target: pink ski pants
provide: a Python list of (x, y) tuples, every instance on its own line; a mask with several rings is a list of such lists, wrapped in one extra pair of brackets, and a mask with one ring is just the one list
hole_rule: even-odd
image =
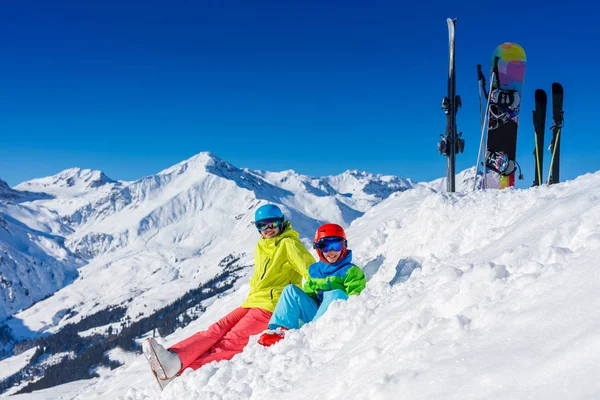
[(170, 347), (169, 350), (177, 353), (182, 363), (182, 371), (188, 368), (197, 369), (204, 365), (213, 361), (230, 360), (235, 355), (242, 352), (248, 342), (251, 335), (255, 335), (267, 329), (272, 313), (259, 308), (245, 308), (239, 307), (212, 325), (206, 330), (197, 333)]

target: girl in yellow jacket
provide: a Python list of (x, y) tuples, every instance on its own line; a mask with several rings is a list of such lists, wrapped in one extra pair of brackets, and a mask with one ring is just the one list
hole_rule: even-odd
[(290, 283), (301, 288), (302, 278), (308, 279), (308, 267), (316, 261), (300, 241), (298, 233), (292, 229), (290, 221), (286, 221), (281, 210), (276, 205), (266, 204), (257, 209), (255, 213), (255, 224), (261, 236), (255, 250), (254, 272), (250, 282), (250, 291), (245, 303), (212, 325), (205, 331), (199, 332), (167, 349), (160, 345), (152, 337), (143, 343), (143, 350), (159, 383), (163, 387), (173, 378), (187, 368), (197, 369), (204, 365), (213, 361), (228, 360), (242, 351), (248, 342), (250, 336), (255, 335), (267, 329), (269, 321), (283, 289)]

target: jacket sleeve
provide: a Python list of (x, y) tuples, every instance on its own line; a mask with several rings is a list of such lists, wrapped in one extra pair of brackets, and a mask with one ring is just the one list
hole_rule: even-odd
[(308, 278), (308, 279), (305, 283), (302, 289), (305, 293), (314, 298), (318, 297), (317, 296), (317, 288), (315, 283), (312, 279)]
[(286, 240), (286, 247), (288, 259), (293, 267), (304, 279), (308, 281), (309, 276), (308, 271), (309, 266), (316, 262), (312, 255), (304, 246), (299, 240)]
[(359, 295), (366, 286), (366, 278), (362, 270), (358, 267), (354, 265), (347, 272), (346, 277), (344, 281), (344, 285), (346, 289), (346, 293), (350, 296), (351, 295)]

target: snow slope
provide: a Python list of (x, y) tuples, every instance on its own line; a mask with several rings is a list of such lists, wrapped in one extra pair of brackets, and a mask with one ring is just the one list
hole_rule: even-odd
[(8, 377), (17, 372), (24, 367), (25, 367), (34, 354), (38, 348), (32, 348), (18, 355), (9, 358), (3, 361), (3, 367), (0, 371), (0, 380), (4, 379)]
[(54, 218), (58, 216), (46, 208), (32, 207), (25, 202), (15, 203), (0, 198), (0, 321), (20, 310), (52, 294), (72, 281), (77, 275), (77, 269), (82, 263), (65, 245), (63, 235), (69, 234), (70, 229)]
[[(231, 361), (210, 364), (197, 371), (187, 371), (160, 393), (143, 356), (130, 356), (121, 367), (77, 386), (77, 392), (54, 387), (43, 394), (66, 399), (260, 399), (271, 398), (304, 399), (310, 392), (324, 399), (356, 398), (373, 399), (532, 399), (600, 399), (600, 302), (598, 260), (600, 253), (600, 171), (562, 184), (528, 189), (445, 194), (424, 186), (391, 195), (352, 223), (348, 230), (350, 247), (354, 250), (355, 262), (363, 268), (370, 279), (362, 295), (334, 304), (323, 318), (288, 334), (285, 340), (268, 349), (253, 343)], [(170, 345), (205, 327), (242, 302), (248, 289), (246, 285), (216, 301), (197, 320), (162, 341)], [(41, 393), (29, 395), (28, 399), (43, 398)]]

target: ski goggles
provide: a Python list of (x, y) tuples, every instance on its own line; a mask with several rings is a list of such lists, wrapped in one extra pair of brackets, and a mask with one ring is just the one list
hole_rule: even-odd
[(266, 219), (264, 220), (256, 221), (255, 224), (256, 228), (261, 232), (267, 229), (274, 229), (280, 227), (284, 220), (280, 219)]
[(335, 252), (341, 251), (345, 248), (346, 242), (343, 238), (337, 237), (332, 238), (324, 238), (318, 241), (315, 245), (316, 249), (320, 250), (321, 252), (326, 253), (332, 251), (337, 251)]

